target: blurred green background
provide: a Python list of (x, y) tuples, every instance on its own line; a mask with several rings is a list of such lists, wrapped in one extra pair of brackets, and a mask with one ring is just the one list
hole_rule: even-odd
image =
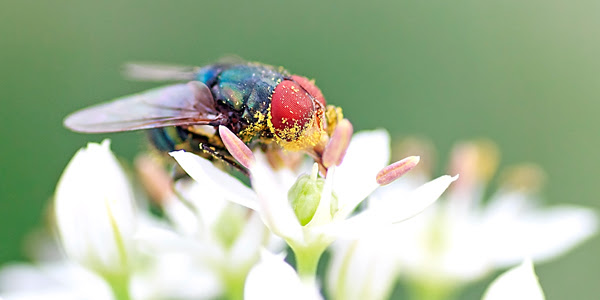
[[(144, 147), (142, 134), (83, 135), (70, 132), (62, 127), (62, 118), (68, 113), (91, 104), (148, 88), (154, 84), (125, 81), (118, 72), (122, 63), (135, 60), (201, 65), (211, 62), (226, 54), (236, 54), (248, 59), (284, 66), (293, 72), (315, 78), (329, 102), (342, 106), (346, 115), (358, 130), (384, 126), (396, 136), (419, 135), (431, 138), (438, 150), (439, 173), (443, 170), (449, 150), (456, 141), (486, 136), (497, 142), (503, 154), (502, 166), (528, 161), (540, 164), (548, 172), (548, 183), (544, 191), (546, 202), (582, 204), (598, 208), (597, 192), (599, 161), (598, 121), (600, 86), (600, 0), (561, 0), (376, 1), (126, 1), (0, 1), (0, 129), (3, 142), (0, 188), (0, 262), (22, 259), (23, 236), (43, 222), (44, 211), (61, 171), (75, 151), (89, 141), (99, 141), (108, 136), (113, 139), (112, 148), (119, 155), (130, 158)], [(600, 292), (600, 239), (596, 238), (556, 261), (537, 266), (540, 281), (549, 299), (596, 299)], [(465, 292), (462, 298), (477, 299), (490, 279)]]

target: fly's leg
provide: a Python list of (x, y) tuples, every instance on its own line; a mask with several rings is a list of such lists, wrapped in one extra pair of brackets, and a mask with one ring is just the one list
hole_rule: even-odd
[(199, 149), (203, 152), (211, 156), (215, 159), (221, 161), (230, 166), (236, 169), (247, 177), (249, 177), (249, 171), (242, 166), (233, 158), (228, 154), (224, 154), (221, 150), (207, 144), (203, 143), (199, 143)]

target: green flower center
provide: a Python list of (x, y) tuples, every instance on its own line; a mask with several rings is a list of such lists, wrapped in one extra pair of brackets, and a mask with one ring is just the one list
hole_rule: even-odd
[[(288, 199), (294, 212), (300, 223), (303, 226), (307, 225), (312, 220), (319, 205), (323, 188), (325, 183), (323, 178), (318, 177), (318, 170), (314, 170), (311, 175), (301, 175), (288, 192)], [(332, 194), (330, 211), (332, 216), (337, 210), (337, 198)]]

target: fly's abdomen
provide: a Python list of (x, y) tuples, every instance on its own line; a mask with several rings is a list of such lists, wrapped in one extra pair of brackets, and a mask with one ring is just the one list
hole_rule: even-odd
[(148, 130), (148, 134), (151, 142), (157, 149), (161, 151), (168, 152), (177, 150), (181, 149), (182, 145), (188, 142), (189, 133), (181, 127), (165, 127), (161, 128), (155, 128)]

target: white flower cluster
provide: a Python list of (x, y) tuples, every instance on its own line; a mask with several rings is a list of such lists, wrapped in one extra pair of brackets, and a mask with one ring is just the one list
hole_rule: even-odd
[[(355, 133), (343, 158), (333, 157), (323, 178), (318, 165), (304, 164), (296, 168), (273, 168), (264, 152), (241, 149), (240, 162), (249, 169), (250, 184), (246, 184), (196, 154), (180, 151), (170, 153), (189, 177), (173, 182), (147, 159), (140, 162), (142, 180), (160, 214), (150, 212), (149, 203), (133, 186), (109, 147), (108, 141), (81, 149), (69, 163), (58, 184), (54, 202), (55, 228), (65, 255), (59, 259), (43, 259), (34, 265), (16, 264), (0, 269), (0, 299), (316, 299), (387, 299), (398, 278), (408, 278), (420, 290), (434, 291), (441, 300), (466, 283), (486, 275), (494, 269), (514, 265), (528, 257), (534, 260), (554, 258), (596, 231), (596, 217), (586, 209), (563, 207), (544, 212), (528, 206), (525, 194), (514, 191), (501, 192), (482, 210), (470, 200), (467, 206), (461, 198), (473, 198), (459, 181), (445, 201), (419, 214), (436, 201), (458, 176), (443, 176), (425, 182), (414, 176), (395, 180), (416, 165), (418, 157), (411, 157), (386, 167), (390, 158), (389, 136), (384, 130)], [(544, 299), (530, 260), (502, 274), (488, 289), (482, 299)], [(319, 260), (327, 249), (332, 250), (325, 281), (316, 273)], [(294, 253), (295, 268), (285, 261), (286, 245)], [(561, 227), (562, 231), (552, 231), (552, 239), (543, 232), (547, 226)], [(454, 203), (463, 203), (459, 212)]]

